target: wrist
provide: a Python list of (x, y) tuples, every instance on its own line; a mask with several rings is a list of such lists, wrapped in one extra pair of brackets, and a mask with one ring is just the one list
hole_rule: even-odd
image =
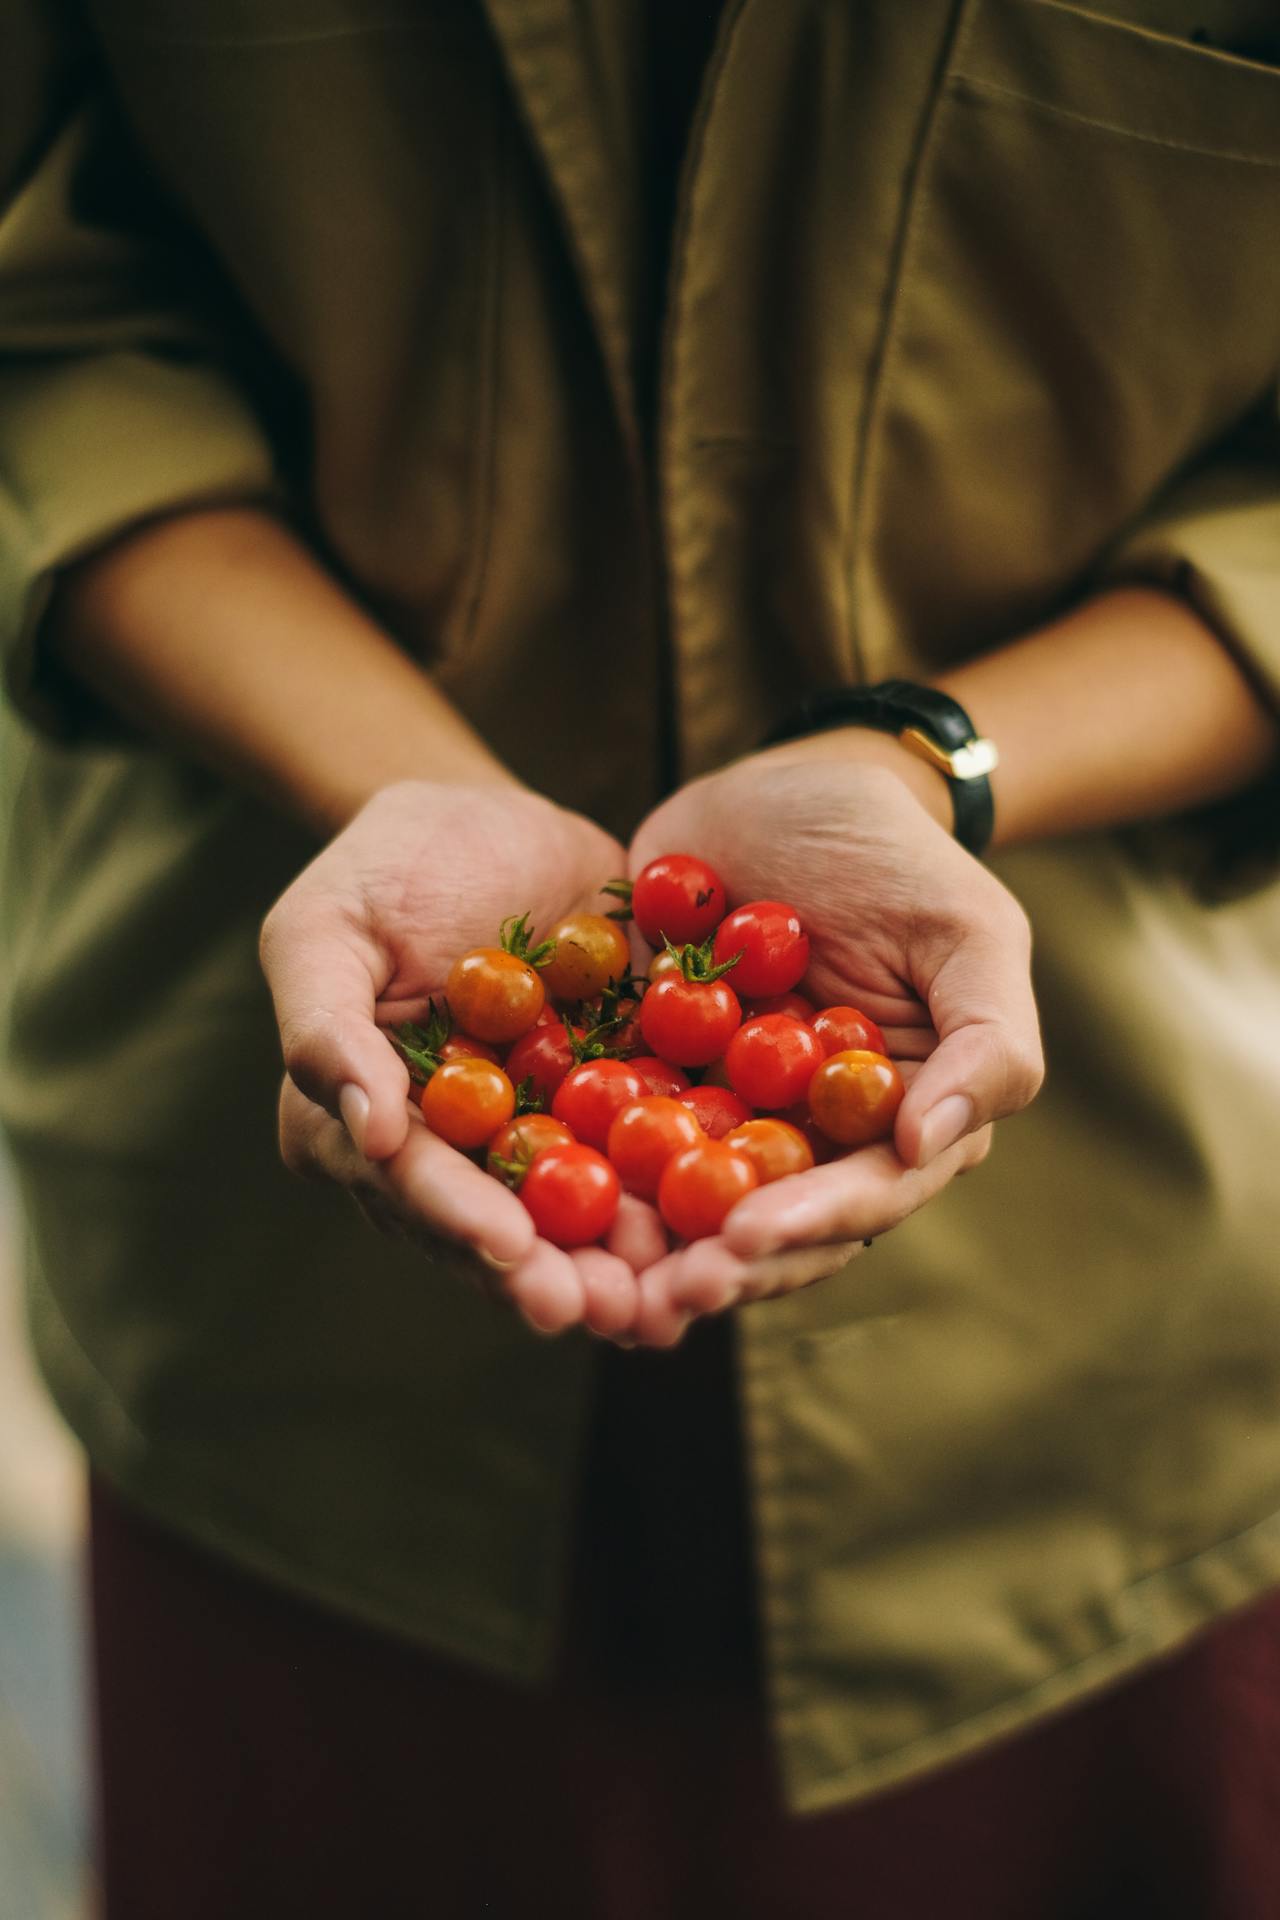
[(948, 833), (952, 831), (953, 807), (947, 779), (936, 769), (901, 745), (895, 737), (868, 727), (850, 726), (823, 730), (766, 750), (759, 757), (773, 764), (822, 763), (854, 767), (872, 766), (890, 772), (929, 816)]

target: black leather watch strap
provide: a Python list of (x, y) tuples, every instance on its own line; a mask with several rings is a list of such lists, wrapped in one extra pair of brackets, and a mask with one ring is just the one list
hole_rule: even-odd
[[(852, 725), (866, 726), (898, 736), (912, 752), (931, 741), (941, 752), (936, 758), (924, 753), (948, 782), (952, 799), (954, 836), (966, 849), (980, 857), (990, 842), (994, 826), (994, 804), (988, 770), (995, 758), (991, 744), (980, 739), (965, 709), (946, 693), (913, 682), (895, 679), (868, 686), (828, 689), (809, 694), (787, 722), (772, 732), (765, 744), (771, 745), (812, 733)], [(944, 757), (958, 756), (961, 770), (968, 758), (979, 770), (967, 773), (945, 763)], [(923, 742), (903, 736), (924, 736)]]

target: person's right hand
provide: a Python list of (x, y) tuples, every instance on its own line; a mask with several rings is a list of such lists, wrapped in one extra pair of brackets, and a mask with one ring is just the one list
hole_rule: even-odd
[(281, 1154), (291, 1170), (347, 1187), (375, 1223), (438, 1252), (443, 1244), (468, 1261), (486, 1290), (506, 1298), (538, 1329), (551, 1332), (581, 1321), (602, 1335), (623, 1332), (637, 1311), (636, 1270), (657, 1255), (645, 1240), (649, 1223), (623, 1209), (611, 1245), (570, 1255), (537, 1238), (529, 1215), (515, 1195), (427, 1129), (409, 1103), (409, 1073), (383, 1029), (423, 1015), (429, 995), (440, 993), (454, 959), (473, 946), (495, 944), (501, 921), (523, 910), (542, 933), (573, 907), (598, 906), (601, 882), (626, 870), (623, 848), (594, 824), (516, 785), (465, 787), (414, 781), (379, 791), (289, 887), (263, 924), (261, 955), (280, 1030), (286, 1073), (280, 1107)]

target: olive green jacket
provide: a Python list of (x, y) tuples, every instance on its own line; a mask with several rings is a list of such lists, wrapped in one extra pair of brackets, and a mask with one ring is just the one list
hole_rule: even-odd
[[(929, 672), (1020, 631), (1109, 578), (1161, 579), (1184, 591), (1280, 697), (1280, 49), (1265, 0), (730, 0), (689, 144), (667, 285), (653, 285), (640, 0), (101, 0), (78, 12), (6, 0), (0, 112), (0, 613), (8, 670), (4, 1110), (29, 1212), (34, 1333), (53, 1392), (101, 1469), (171, 1523), (299, 1589), (511, 1675), (537, 1678), (551, 1651), (592, 1360), (586, 1341), (537, 1342), (458, 1283), (369, 1234), (343, 1200), (291, 1183), (273, 1149), (276, 1040), (254, 958), (258, 920), (308, 850), (297, 834), (206, 773), (111, 731), (41, 659), (40, 620), (57, 569), (143, 517), (216, 500), (275, 500), (524, 776), (625, 831), (671, 780), (747, 750), (806, 685)], [(1160, 834), (1080, 837), (998, 862), (1032, 917), (1051, 1078), (1031, 1113), (1002, 1127), (993, 1157), (839, 1279), (739, 1317), (741, 1364), (774, 1712), (792, 1804), (813, 1810), (922, 1770), (1118, 1676), (1280, 1577), (1280, 891), (1269, 881), (1275, 795)]]

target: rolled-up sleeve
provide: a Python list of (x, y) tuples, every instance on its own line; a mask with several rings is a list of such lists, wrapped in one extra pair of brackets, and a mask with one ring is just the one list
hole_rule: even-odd
[(0, 0), (0, 36), (10, 55), (0, 91), (0, 633), (7, 695), (31, 723), (65, 740), (101, 731), (105, 716), (66, 685), (41, 653), (41, 625), (60, 570), (149, 519), (203, 505), (283, 500), (271, 442), (235, 369), (235, 349), (219, 337), (217, 315), (192, 292), (200, 280), (183, 258), (173, 221), (153, 204), (90, 46), (55, 34), (54, 15), (20, 0)]
[[(1280, 395), (1237, 439), (1171, 486), (1107, 557), (1103, 585), (1139, 582), (1165, 587), (1192, 606), (1236, 659), (1262, 699), (1280, 717), (1280, 421)], [(1205, 899), (1234, 898), (1274, 880), (1280, 871), (1280, 770), (1234, 799), (1140, 834), (1143, 844), (1176, 865)]]

